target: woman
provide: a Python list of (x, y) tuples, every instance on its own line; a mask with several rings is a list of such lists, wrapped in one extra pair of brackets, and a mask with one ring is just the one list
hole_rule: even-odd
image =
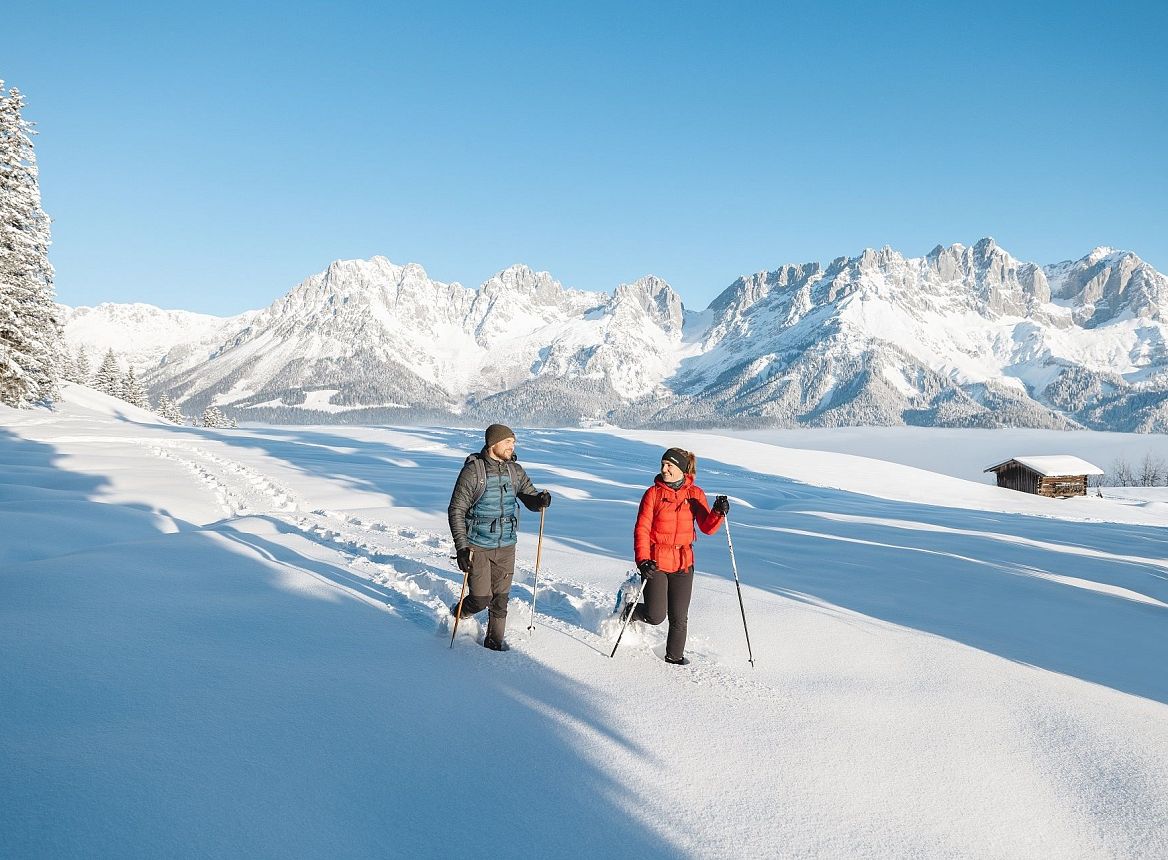
[(674, 447), (668, 449), (661, 458), (661, 470), (642, 498), (634, 531), (634, 550), (636, 563), (644, 582), (644, 601), (632, 610), (631, 619), (658, 626), (668, 616), (669, 622), (665, 661), (677, 665), (688, 665), (689, 661), (684, 655), (689, 607), (693, 584), (694, 560), (692, 544), (696, 537), (695, 524), (706, 534), (714, 534), (730, 509), (727, 496), (718, 496), (711, 509), (704, 491), (695, 484), (696, 457), (690, 452)]

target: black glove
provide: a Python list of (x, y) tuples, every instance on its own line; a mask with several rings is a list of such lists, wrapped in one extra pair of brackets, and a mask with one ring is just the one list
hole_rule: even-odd
[(546, 490), (543, 490), (536, 494), (536, 502), (539, 509), (544, 509), (550, 506), (552, 499), (550, 492)]
[(637, 566), (641, 576), (647, 578), (653, 573), (658, 571), (658, 567), (655, 561), (651, 560), (645, 560), (637, 563)]
[(712, 508), (712, 511), (721, 515), (724, 517), (728, 514), (730, 507), (727, 495), (718, 495), (716, 498)]
[(469, 547), (457, 550), (457, 565), (460, 571), (467, 573), (471, 572), (472, 568), (472, 551)]

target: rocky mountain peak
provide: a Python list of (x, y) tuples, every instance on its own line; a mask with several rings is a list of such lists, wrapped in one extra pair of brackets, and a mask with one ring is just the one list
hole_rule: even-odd
[[(801, 264), (787, 264), (773, 271), (741, 276), (714, 299), (709, 308), (716, 316), (739, 315), (762, 303), (770, 297), (773, 291), (783, 292), (794, 287), (803, 287), (818, 279), (822, 272), (820, 264), (815, 262)], [(840, 267), (832, 270), (838, 274), (848, 259), (839, 257), (832, 265)]]
[(1052, 295), (1074, 305), (1076, 322), (1087, 327), (1096, 327), (1128, 314), (1134, 317), (1162, 321), (1168, 320), (1168, 279), (1132, 252), (1099, 246), (1079, 260), (1065, 262), (1046, 267), (1045, 271), (1052, 284)]
[(630, 302), (642, 310), (655, 323), (670, 335), (681, 331), (684, 318), (684, 307), (681, 299), (668, 283), (654, 275), (647, 275), (630, 284), (622, 284), (617, 287), (614, 296), (614, 305), (618, 306), (626, 302)]
[(391, 309), (401, 304), (411, 308), (418, 305), (433, 304), (439, 296), (445, 304), (453, 300), (456, 294), (463, 291), (459, 284), (448, 285), (432, 280), (420, 264), (410, 263), (398, 266), (382, 255), (366, 260), (335, 260), (321, 273), (307, 278), (269, 308), (268, 312), (279, 316), (289, 313), (290, 308), (296, 307), (301, 318), (305, 320), (315, 314), (335, 315), (345, 309), (358, 313), (368, 313), (371, 308)]
[(894, 263), (904, 263), (904, 257), (887, 245), (878, 250), (870, 248), (865, 249), (855, 262), (858, 269), (863, 272), (890, 268)]
[(537, 272), (522, 264), (514, 264), (499, 272), (482, 285), (481, 292), (490, 295), (508, 293), (524, 295), (546, 300), (553, 305), (565, 291), (563, 285), (552, 277), (550, 273), (543, 271)]
[(1117, 250), (1108, 246), (1097, 246), (1084, 258), (1088, 264), (1093, 265), (1105, 258), (1117, 254), (1131, 253)]

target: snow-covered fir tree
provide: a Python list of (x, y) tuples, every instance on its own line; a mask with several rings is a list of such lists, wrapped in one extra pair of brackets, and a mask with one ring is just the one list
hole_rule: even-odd
[(62, 350), (62, 356), (60, 377), (63, 380), (89, 386), (91, 382), (91, 369), (88, 356), (84, 346), (80, 346), (76, 354), (66, 348)]
[(155, 412), (156, 414), (165, 419), (180, 425), (185, 424), (186, 419), (178, 405), (170, 398), (168, 394), (164, 393), (160, 396)]
[(111, 396), (120, 397), (122, 376), (118, 360), (111, 347), (106, 353), (94, 377), (92, 387)]
[(59, 375), (61, 380), (70, 382), (79, 383), (81, 382), (76, 355), (66, 348), (61, 352), (61, 359), (59, 367)]
[(76, 381), (84, 385), (88, 385), (91, 383), (92, 369), (87, 351), (84, 345), (79, 347), (75, 362), (75, 365), (78, 378)]
[(200, 422), (201, 426), (209, 428), (222, 429), (233, 429), (237, 427), (237, 421), (233, 418), (229, 418), (216, 406), (207, 406), (203, 413)]
[(62, 341), (53, 292), (53, 269), (48, 260), (51, 222), (41, 207), (38, 171), (32, 139), (34, 125), (23, 118), (24, 96), (15, 88), (4, 94), (0, 80), (0, 402), (19, 407), (52, 400), (56, 395), (61, 363)]
[(145, 390), (135, 373), (132, 366), (121, 380), (120, 397), (127, 402), (142, 409), (150, 410), (151, 406)]

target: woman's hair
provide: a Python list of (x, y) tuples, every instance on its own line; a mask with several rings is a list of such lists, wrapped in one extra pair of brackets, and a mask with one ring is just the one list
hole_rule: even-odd
[(676, 447), (670, 447), (661, 457), (662, 461), (667, 461), (671, 462), (675, 465), (685, 474), (696, 475), (697, 463), (696, 457), (692, 452)]

